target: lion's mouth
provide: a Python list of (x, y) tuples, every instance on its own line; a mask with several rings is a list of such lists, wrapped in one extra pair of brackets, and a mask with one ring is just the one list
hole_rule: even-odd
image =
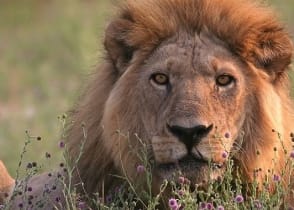
[(210, 161), (203, 159), (197, 157), (191, 154), (189, 154), (179, 160), (175, 162), (160, 164), (156, 165), (155, 169), (157, 175), (162, 179), (173, 180), (180, 174), (186, 177), (194, 183), (198, 183), (203, 182), (203, 181), (208, 179), (208, 177), (215, 179), (220, 175), (225, 167), (221, 164), (214, 163)]
[(184, 157), (176, 162), (167, 163), (163, 164), (159, 164), (158, 167), (161, 170), (163, 170), (167, 172), (170, 171), (177, 170), (181, 170), (185, 171), (189, 170), (193, 170), (200, 167), (207, 165), (208, 165), (208, 162), (203, 159), (200, 159), (195, 157), (191, 155), (188, 155)]
[(177, 171), (185, 172), (196, 171), (204, 167), (211, 167), (211, 169), (220, 169), (224, 166), (222, 164), (218, 164), (216, 163), (210, 162), (207, 160), (200, 158), (197, 157), (191, 154), (189, 154), (179, 160), (175, 162), (160, 164), (158, 164), (156, 168), (161, 171), (167, 173)]

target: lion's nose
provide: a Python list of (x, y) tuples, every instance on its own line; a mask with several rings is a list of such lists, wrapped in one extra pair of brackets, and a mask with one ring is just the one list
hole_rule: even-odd
[(167, 125), (170, 132), (178, 138), (179, 140), (180, 141), (186, 145), (188, 151), (192, 151), (190, 150), (201, 141), (201, 139), (208, 135), (208, 133), (212, 130), (213, 126), (213, 124), (212, 124), (208, 126), (202, 125), (197, 125), (193, 127), (187, 128), (188, 127), (183, 127), (176, 125), (171, 125), (173, 126)]

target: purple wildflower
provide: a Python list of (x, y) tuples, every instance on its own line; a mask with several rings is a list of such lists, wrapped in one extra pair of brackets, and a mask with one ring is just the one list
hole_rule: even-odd
[(175, 210), (176, 210), (180, 207), (179, 206), (176, 199), (173, 198), (169, 199), (169, 203), (168, 201), (170, 209)]
[(29, 192), (33, 191), (32, 190), (32, 187), (28, 187), (27, 190)]
[(294, 149), (292, 152), (291, 150), (290, 157), (294, 159)]
[(274, 173), (273, 179), (275, 182), (279, 182), (281, 179), (281, 177), (279, 175), (275, 174)]
[(235, 202), (238, 203), (242, 203), (244, 200), (243, 196), (239, 194), (239, 196), (238, 194), (235, 198)]
[(183, 190), (179, 190), (178, 193), (179, 196), (183, 196), (184, 195), (184, 191)]
[(230, 133), (228, 132), (226, 132), (224, 136), (226, 137), (224, 138), (230, 138)]
[(110, 194), (106, 196), (106, 203), (109, 204), (112, 202), (112, 196)]
[(19, 203), (18, 206), (19, 208), (23, 208), (23, 204), (21, 203)]
[(228, 157), (228, 153), (225, 151), (223, 151), (222, 156), (222, 158), (226, 159)]
[(253, 203), (254, 203), (254, 207), (257, 209), (262, 209), (262, 205), (260, 201), (258, 200), (254, 200)]
[(217, 210), (225, 210), (225, 208), (221, 205), (217, 207)]
[(181, 175), (178, 179), (178, 181), (180, 184), (184, 184), (185, 180), (186, 179), (182, 176)]
[(206, 207), (207, 209), (208, 210), (214, 209), (213, 208), (213, 204), (211, 203), (207, 203)]
[(56, 202), (60, 202), (61, 200), (61, 198), (60, 197), (56, 197), (55, 200)]
[(200, 205), (200, 209), (206, 209), (207, 206), (205, 202), (201, 202)]
[(145, 171), (145, 167), (142, 165), (138, 165), (137, 168), (137, 173), (143, 173)]
[(185, 184), (190, 185), (191, 183), (191, 181), (187, 178), (185, 178)]
[(81, 201), (78, 203), (78, 208), (82, 210), (82, 209), (86, 209), (87, 207), (85, 202)]
[(62, 148), (66, 147), (65, 146), (65, 143), (62, 141), (59, 142), (59, 147)]

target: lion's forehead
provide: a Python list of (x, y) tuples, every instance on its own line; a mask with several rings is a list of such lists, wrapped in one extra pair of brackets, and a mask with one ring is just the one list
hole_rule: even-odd
[(186, 72), (191, 70), (191, 73), (213, 74), (218, 65), (226, 66), (231, 68), (239, 63), (237, 59), (230, 51), (226, 46), (226, 44), (207, 32), (204, 33), (189, 35), (182, 33), (177, 34), (176, 36), (162, 42), (161, 44), (147, 60), (148, 67), (153, 66), (153, 68), (163, 70), (161, 69), (172, 71), (175, 73), (179, 71), (178, 73), (183, 74), (183, 68)]

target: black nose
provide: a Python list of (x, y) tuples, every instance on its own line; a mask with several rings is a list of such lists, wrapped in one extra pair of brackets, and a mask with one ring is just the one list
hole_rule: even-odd
[(180, 141), (186, 145), (188, 151), (192, 151), (190, 150), (201, 141), (201, 139), (208, 135), (208, 133), (212, 130), (213, 126), (213, 124), (212, 124), (208, 126), (203, 125), (199, 125), (192, 127), (188, 128), (179, 126), (178, 125), (168, 126), (169, 131), (179, 139), (179, 141)]

